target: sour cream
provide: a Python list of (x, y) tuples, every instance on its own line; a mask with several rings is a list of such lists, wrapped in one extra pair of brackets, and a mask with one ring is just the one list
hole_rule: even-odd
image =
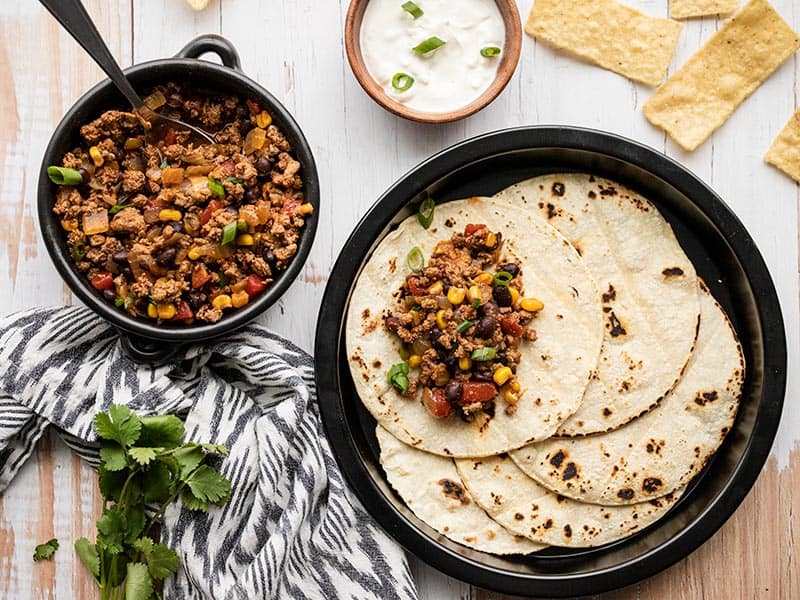
[[(494, 0), (416, 0), (415, 4), (425, 13), (416, 19), (402, 7), (406, 0), (370, 0), (365, 10), (360, 33), (361, 52), (370, 75), (379, 83), (390, 97), (412, 109), (428, 113), (445, 113), (464, 107), (480, 97), (494, 81), (502, 55), (487, 58), (480, 53), (486, 47), (503, 48), (505, 39), (505, 26), (499, 10)], [(416, 52), (412, 49), (434, 36), (444, 41), (445, 45), (425, 55)], [(398, 91), (391, 83), (397, 73), (407, 74), (415, 80), (407, 91)]]

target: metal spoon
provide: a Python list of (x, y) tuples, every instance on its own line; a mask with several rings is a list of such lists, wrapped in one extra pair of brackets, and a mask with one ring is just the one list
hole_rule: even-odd
[(149, 136), (157, 136), (167, 126), (174, 129), (191, 131), (192, 136), (202, 140), (202, 143), (216, 143), (211, 135), (199, 128), (173, 118), (158, 113), (149, 108), (135, 91), (108, 49), (92, 20), (79, 0), (40, 0), (40, 2), (95, 61), (132, 105), (134, 112), (150, 126), (146, 128)]

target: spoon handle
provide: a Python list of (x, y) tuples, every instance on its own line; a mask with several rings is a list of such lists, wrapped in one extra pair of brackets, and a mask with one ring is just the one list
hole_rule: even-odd
[(66, 30), (86, 51), (115, 84), (137, 111), (144, 106), (143, 101), (135, 91), (127, 79), (106, 45), (92, 20), (80, 0), (40, 0), (41, 4), (47, 9)]

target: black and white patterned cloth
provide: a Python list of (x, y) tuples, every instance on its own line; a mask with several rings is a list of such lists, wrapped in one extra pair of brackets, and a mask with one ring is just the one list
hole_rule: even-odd
[(173, 413), (185, 419), (188, 439), (227, 445), (231, 451), (220, 467), (234, 485), (230, 502), (205, 514), (186, 510), (177, 502), (166, 510), (162, 522), (163, 541), (179, 553), (183, 568), (166, 582), (164, 598), (185, 600), (283, 598), (411, 600), (418, 596), (403, 553), (374, 523), (347, 489), (324, 435), (316, 403), (311, 357), (261, 326), (250, 326), (212, 344), (186, 347), (168, 366), (139, 367), (123, 356), (114, 330), (85, 308), (36, 309), (0, 318), (0, 493), (7, 487), (49, 425), (54, 425), (64, 440), (87, 461), (98, 464), (92, 417), (114, 403), (126, 404), (141, 415)]

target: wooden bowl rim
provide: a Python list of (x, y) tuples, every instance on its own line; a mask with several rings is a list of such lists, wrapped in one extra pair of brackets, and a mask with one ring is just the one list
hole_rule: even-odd
[(360, 34), (363, 17), (369, 0), (351, 0), (346, 18), (344, 34), (345, 48), (349, 64), (356, 79), (367, 94), (378, 104), (393, 114), (415, 122), (437, 124), (458, 121), (474, 114), (492, 103), (505, 88), (515, 72), (520, 59), (522, 43), (522, 27), (519, 11), (515, 0), (494, 0), (503, 18), (506, 33), (502, 57), (494, 81), (480, 96), (469, 104), (456, 110), (442, 113), (430, 113), (412, 109), (391, 98), (372, 76), (366, 66), (360, 46)]

